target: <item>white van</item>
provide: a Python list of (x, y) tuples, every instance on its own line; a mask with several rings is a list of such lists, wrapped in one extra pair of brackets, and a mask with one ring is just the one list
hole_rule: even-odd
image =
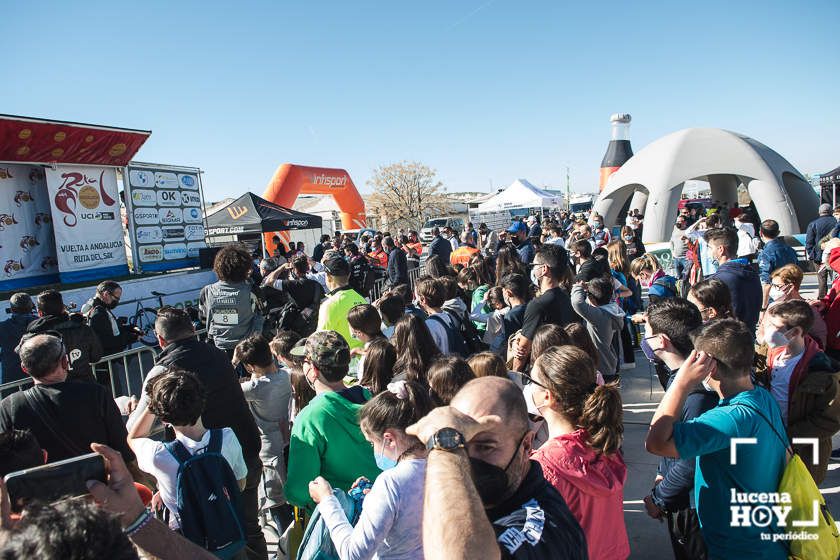
[(435, 226), (441, 230), (445, 227), (450, 227), (460, 235), (464, 227), (464, 222), (463, 218), (450, 216), (450, 217), (435, 218), (427, 221), (423, 226), (420, 232), (421, 241), (425, 243), (431, 242), (433, 238), (432, 234), (432, 230)]

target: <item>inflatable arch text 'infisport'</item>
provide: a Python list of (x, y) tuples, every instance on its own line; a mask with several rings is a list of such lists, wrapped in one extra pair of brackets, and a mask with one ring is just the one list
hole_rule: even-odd
[[(352, 230), (366, 227), (365, 204), (348, 173), (342, 169), (313, 167), (284, 163), (277, 169), (263, 195), (266, 200), (291, 209), (300, 194), (332, 195), (340, 210), (342, 230)], [(266, 245), (272, 253), (275, 249), (271, 244), (272, 232), (264, 235)]]

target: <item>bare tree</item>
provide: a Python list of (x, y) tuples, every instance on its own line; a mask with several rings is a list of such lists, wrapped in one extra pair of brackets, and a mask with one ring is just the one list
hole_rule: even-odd
[(427, 216), (445, 216), (450, 210), (450, 203), (442, 192), (442, 184), (437, 178), (434, 170), (418, 162), (405, 161), (378, 167), (367, 184), (373, 188), (373, 195), (367, 200), (371, 211), (380, 214), (387, 220), (389, 227), (400, 227), (420, 229)]

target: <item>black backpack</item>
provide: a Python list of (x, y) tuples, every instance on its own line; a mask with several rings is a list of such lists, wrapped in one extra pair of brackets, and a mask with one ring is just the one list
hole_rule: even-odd
[(246, 546), (246, 538), (242, 523), (243, 519), (240, 489), (231, 466), (221, 453), (222, 441), (222, 429), (212, 429), (207, 447), (193, 455), (177, 440), (164, 444), (179, 464), (176, 482), (177, 505), (181, 532), (186, 538), (220, 558), (231, 558)]
[(300, 307), (290, 292), (286, 292), (289, 300), (279, 313), (279, 318), (277, 324), (277, 330), (291, 330), (306, 338), (317, 329), (318, 313), (323, 294), (320, 288), (316, 290), (316, 295), (315, 299), (311, 305), (304, 307)]

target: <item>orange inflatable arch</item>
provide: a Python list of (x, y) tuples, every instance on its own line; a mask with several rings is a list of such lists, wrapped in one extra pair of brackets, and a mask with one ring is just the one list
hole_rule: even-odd
[[(313, 167), (284, 163), (276, 170), (263, 195), (266, 200), (291, 209), (300, 194), (316, 194), (333, 196), (340, 210), (342, 230), (351, 230), (366, 227), (365, 204), (348, 173), (342, 169)], [(265, 237), (266, 245), (273, 252), (275, 248), (270, 246), (272, 234), (268, 233)], [(288, 235), (284, 236), (288, 240)]]

